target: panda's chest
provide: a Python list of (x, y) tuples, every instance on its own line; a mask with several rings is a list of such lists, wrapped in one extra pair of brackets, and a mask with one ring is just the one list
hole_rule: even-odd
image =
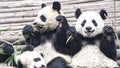
[(72, 64), (70, 65), (77, 66), (75, 68), (83, 67), (87, 67), (85, 66), (90, 67), (88, 66), (98, 68), (99, 67), (104, 67), (116, 65), (116, 63), (112, 60), (106, 57), (100, 50), (98, 46), (94, 45), (88, 45), (84, 47), (80, 50), (82, 51), (79, 51), (74, 57), (73, 55)]
[(46, 45), (48, 41), (49, 41), (51, 44), (54, 36), (53, 32), (52, 34), (50, 33), (48, 34), (42, 35), (41, 38), (41, 43), (39, 44), (43, 45)]
[[(78, 55), (76, 53), (77, 58), (78, 56), (82, 58), (81, 59), (81, 60), (84, 59), (88, 59), (88, 61), (92, 61), (93, 60), (94, 61), (95, 60), (99, 61), (100, 57), (101, 54), (102, 56), (102, 53), (97, 45), (87, 45), (85, 46), (84, 46), (78, 54)], [(90, 59), (87, 58), (90, 57)]]

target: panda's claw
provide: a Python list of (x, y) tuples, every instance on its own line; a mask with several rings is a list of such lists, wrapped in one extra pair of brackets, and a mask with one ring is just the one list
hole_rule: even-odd
[(103, 29), (103, 34), (107, 36), (113, 36), (114, 35), (114, 31), (112, 27), (110, 26), (105, 26)]

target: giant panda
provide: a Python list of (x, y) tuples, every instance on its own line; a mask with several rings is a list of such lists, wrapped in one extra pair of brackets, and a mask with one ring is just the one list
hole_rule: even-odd
[(28, 45), (27, 47), (22, 50), (23, 52), (22, 54), (16, 55), (17, 56), (13, 59), (16, 59), (17, 63), (18, 61), (18, 66), (13, 60), (13, 65), (10, 65), (10, 66), (5, 63), (5, 62), (9, 57), (13, 55), (14, 51), (14, 49), (12, 45), (8, 43), (3, 43), (2, 45), (2, 49), (4, 53), (5, 54), (0, 54), (0, 68), (17, 68), (15, 67), (20, 68), (46, 68), (46, 63), (44, 58), (42, 54), (43, 53), (39, 53), (34, 51), (33, 50), (34, 47), (32, 45)]
[(16, 59), (18, 62), (18, 66), (16, 67), (21, 68), (46, 68), (46, 62), (42, 53), (39, 53), (35, 51), (24, 51), (26, 52), (21, 53), (23, 54), (17, 55)]
[(33, 45), (35, 47), (39, 46), (39, 44), (42, 44), (46, 42), (46, 40), (51, 40), (56, 31), (57, 27), (58, 28), (59, 23), (60, 22), (56, 21), (56, 17), (59, 15), (63, 15), (63, 12), (61, 10), (61, 4), (59, 2), (55, 1), (51, 6), (46, 6), (46, 4), (42, 3), (41, 8), (38, 12), (38, 14), (34, 21), (33, 20), (33, 24), (31, 25), (27, 25), (23, 28), (22, 33), (25, 39), (25, 43), (28, 45)]
[[(47, 63), (48, 68), (61, 68), (62, 65), (62, 68), (64, 68), (68, 67), (68, 68), (70, 67), (66, 64), (71, 62), (71, 56), (73, 56), (78, 50), (79, 52), (79, 46), (69, 45), (70, 44), (65, 44), (67, 37), (66, 33), (69, 28), (69, 26), (66, 19), (63, 15), (63, 14), (60, 9), (61, 9), (61, 6), (59, 2), (53, 2), (53, 5), (51, 6), (47, 6), (44, 4), (42, 4), (42, 9), (38, 12), (38, 16), (36, 18), (33, 24), (33, 26), (29, 25), (27, 25), (23, 28), (22, 33), (23, 31), (23, 35), (25, 39), (26, 44), (29, 45), (33, 45), (35, 47), (34, 50), (35, 51), (42, 53), (43, 53), (45, 59)], [(60, 33), (61, 38), (59, 38), (58, 34)], [(57, 39), (58, 38), (60, 39)]]
[(115, 41), (114, 32), (112, 27), (107, 25), (105, 27), (104, 22), (105, 18), (106, 20), (107, 12), (103, 9), (98, 13), (94, 11), (89, 11), (81, 12), (80, 8), (79, 10), (78, 8), (75, 13), (75, 18), (76, 16), (77, 20), (75, 27), (76, 31), (74, 38), (79, 38), (80, 42), (79, 41), (80, 45), (78, 46), (81, 46), (81, 50), (76, 54), (72, 57), (72, 63), (69, 65), (75, 68), (85, 67), (86, 68), (97, 68), (112, 67), (112, 68), (114, 67), (118, 67), (117, 63), (116, 62), (116, 48)]

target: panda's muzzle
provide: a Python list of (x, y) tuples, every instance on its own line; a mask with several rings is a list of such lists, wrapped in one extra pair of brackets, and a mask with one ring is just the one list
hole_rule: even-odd
[(46, 26), (42, 24), (38, 24), (35, 22), (34, 24), (33, 22), (34, 29), (41, 32), (42, 33), (46, 31), (47, 27)]
[(88, 35), (92, 34), (95, 30), (92, 30), (92, 27), (86, 27), (86, 29), (85, 33)]

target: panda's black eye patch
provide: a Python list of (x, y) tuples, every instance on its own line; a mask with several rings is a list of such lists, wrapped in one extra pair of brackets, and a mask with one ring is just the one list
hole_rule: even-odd
[(37, 62), (41, 60), (40, 58), (34, 58), (34, 61)]
[(87, 20), (83, 20), (82, 24), (80, 25), (83, 27), (85, 25), (86, 21)]
[(92, 20), (93, 23), (96, 27), (97, 25), (97, 24), (95, 20)]
[(40, 18), (44, 23), (46, 21), (46, 17), (43, 15), (41, 15)]

